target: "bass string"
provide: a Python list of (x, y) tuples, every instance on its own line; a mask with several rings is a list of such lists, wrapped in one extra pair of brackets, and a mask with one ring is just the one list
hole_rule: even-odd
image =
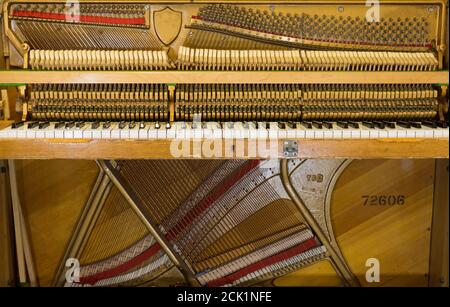
[(148, 234), (148, 231), (131, 208), (126, 200), (117, 188), (113, 187), (110, 192), (106, 200), (99, 217), (95, 224), (85, 248), (80, 259), (80, 263), (92, 263), (109, 257), (128, 247)]
[[(250, 241), (245, 241), (239, 246), (234, 246), (218, 254), (207, 255), (207, 249), (199, 255), (195, 262), (194, 268), (199, 272), (201, 272), (209, 269), (213, 269), (222, 266), (226, 266), (230, 262), (241, 257), (243, 257), (253, 251), (256, 251), (262, 248), (280, 240), (297, 232), (300, 230), (305, 228), (305, 226), (301, 224), (297, 224), (293, 226), (288, 226), (278, 232), (272, 232), (264, 237), (260, 236), (257, 238)], [(233, 251), (241, 256), (237, 258), (234, 256)]]
[[(299, 218), (288, 221), (292, 217), (296, 217), (291, 210), (286, 210), (287, 206), (283, 200), (277, 202), (280, 196), (270, 191), (271, 185), (262, 183), (252, 194), (245, 198), (252, 201), (243, 204), (239, 203), (233, 209), (229, 210), (224, 218), (202, 238), (197, 241), (201, 242), (194, 251), (195, 255), (203, 255), (208, 248), (213, 253), (221, 253), (225, 250), (234, 248), (249, 240), (249, 234), (254, 233), (262, 235), (273, 232), (279, 231), (279, 227), (284, 225), (277, 219), (283, 217), (287, 217), (286, 223), (290, 225), (300, 224)], [(240, 257), (241, 255), (235, 252), (233, 257)], [(268, 225), (263, 222), (269, 220), (273, 221)], [(251, 211), (244, 216), (243, 212)], [(275, 217), (273, 212), (278, 212)], [(275, 202), (276, 206), (270, 206)], [(259, 217), (254, 219), (255, 214)]]
[(21, 33), (31, 44), (32, 49), (59, 50), (78, 50), (82, 49), (91, 50), (152, 50), (157, 51), (162, 50), (162, 45), (151, 32), (145, 29), (136, 29), (124, 27), (106, 27), (98, 25), (88, 25), (68, 24), (34, 21), (21, 21), (16, 23)]

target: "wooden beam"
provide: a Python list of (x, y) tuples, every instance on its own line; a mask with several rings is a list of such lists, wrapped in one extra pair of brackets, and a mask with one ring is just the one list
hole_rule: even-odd
[[(245, 140), (239, 145), (229, 143), (225, 141), (221, 143), (216, 143), (218, 147), (217, 154), (213, 155), (209, 150), (210, 140), (194, 140), (184, 143), (178, 142), (173, 144), (171, 140), (99, 140), (76, 139), (71, 140), (57, 139), (0, 139), (0, 159), (7, 159), (112, 159), (163, 159), (186, 158), (266, 158), (267, 151), (260, 150), (259, 143), (252, 141)], [(353, 158), (357, 159), (378, 158), (449, 158), (449, 139), (362, 139), (328, 140), (298, 139), (298, 158)], [(283, 158), (283, 140), (277, 140), (271, 149), (271, 158)], [(241, 144), (244, 152), (240, 154)], [(175, 151), (173, 146), (179, 146)]]
[(44, 84), (73, 83), (154, 83), (175, 84), (194, 83), (198, 84), (213, 83), (218, 84), (237, 83), (254, 84), (265, 83), (288, 84), (378, 84), (449, 84), (449, 78), (448, 71), (400, 72), (386, 72), (382, 71), (372, 72), (310, 71), (40, 71), (18, 70), (0, 71), (0, 84), (7, 85), (46, 83)]
[(436, 169), (434, 195), (432, 231), (431, 236), (430, 257), (429, 280), (429, 286), (436, 287), (449, 287), (449, 192), (448, 188), (449, 184), (449, 168), (448, 159), (441, 159), (436, 161)]
[(15, 273), (14, 267), (13, 238), (12, 210), (10, 192), (8, 186), (8, 182), (6, 174), (6, 160), (0, 160), (0, 287), (5, 287), (14, 285)]
[(20, 206), (20, 200), (18, 195), (18, 191), (16, 177), (15, 166), (13, 160), (9, 160), (8, 163), (11, 194), (12, 201), (13, 215), (15, 238), (16, 252), (19, 281), (21, 285), (25, 285), (27, 281), (26, 268), (26, 264), (23, 243), (23, 229), (21, 225), (21, 212), (19, 208)]

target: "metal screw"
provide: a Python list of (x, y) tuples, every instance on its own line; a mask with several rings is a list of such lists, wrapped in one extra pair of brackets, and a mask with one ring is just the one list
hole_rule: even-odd
[(344, 7), (343, 6), (339, 6), (338, 9), (338, 11), (342, 13), (344, 11)]

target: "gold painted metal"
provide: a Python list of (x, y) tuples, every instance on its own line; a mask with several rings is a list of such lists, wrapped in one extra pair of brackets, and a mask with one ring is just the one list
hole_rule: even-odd
[(329, 240), (315, 220), (311, 213), (306, 207), (303, 201), (300, 197), (295, 189), (292, 185), (289, 178), (288, 163), (288, 159), (280, 159), (280, 174), (283, 185), (286, 191), (291, 198), (306, 221), (310, 226), (321, 242), (326, 248), (329, 254), (331, 262), (336, 271), (343, 279), (348, 285), (353, 286), (359, 285), (359, 282), (353, 274), (349, 271), (347, 266), (335, 249), (331, 244)]
[(15, 234), (16, 246), (16, 255), (18, 264), (19, 276), (19, 280), (22, 285), (25, 285), (29, 281), (30, 286), (38, 286), (38, 281), (29, 238), (28, 228), (25, 222), (21, 206), (17, 184), (15, 164), (15, 160), (8, 160), (9, 179), (11, 192), (12, 203)]
[(60, 286), (64, 285), (65, 279), (65, 266), (67, 259), (72, 258), (79, 259), (81, 255), (81, 252), (86, 244), (92, 230), (99, 215), (112, 184), (109, 179), (105, 174), (102, 168), (99, 167), (99, 173), (88, 200), (80, 216), (66, 248), (55, 275), (53, 282), (53, 286)]
[(102, 160), (98, 162), (108, 176), (125, 198), (139, 218), (144, 224), (151, 234), (166, 253), (172, 262), (181, 272), (185, 277), (186, 280), (190, 285), (195, 286), (199, 285), (193, 274), (192, 270), (188, 267), (177, 253), (173, 251), (168, 242), (164, 237), (164, 236), (158, 228), (151, 220), (144, 210), (142, 210), (143, 206), (138, 198), (127, 185), (127, 183), (118, 176), (117, 171), (112, 165), (111, 162)]

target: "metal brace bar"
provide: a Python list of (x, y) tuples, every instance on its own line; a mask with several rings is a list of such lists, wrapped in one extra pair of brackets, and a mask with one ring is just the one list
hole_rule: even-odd
[(146, 211), (144, 205), (128, 184), (123, 180), (116, 169), (112, 165), (110, 161), (99, 161), (99, 163), (107, 175), (122, 194), (130, 205), (139, 218), (166, 253), (172, 262), (181, 272), (189, 284), (193, 286), (200, 286), (192, 271), (178, 254), (172, 250), (171, 246), (162, 233), (154, 223)]

